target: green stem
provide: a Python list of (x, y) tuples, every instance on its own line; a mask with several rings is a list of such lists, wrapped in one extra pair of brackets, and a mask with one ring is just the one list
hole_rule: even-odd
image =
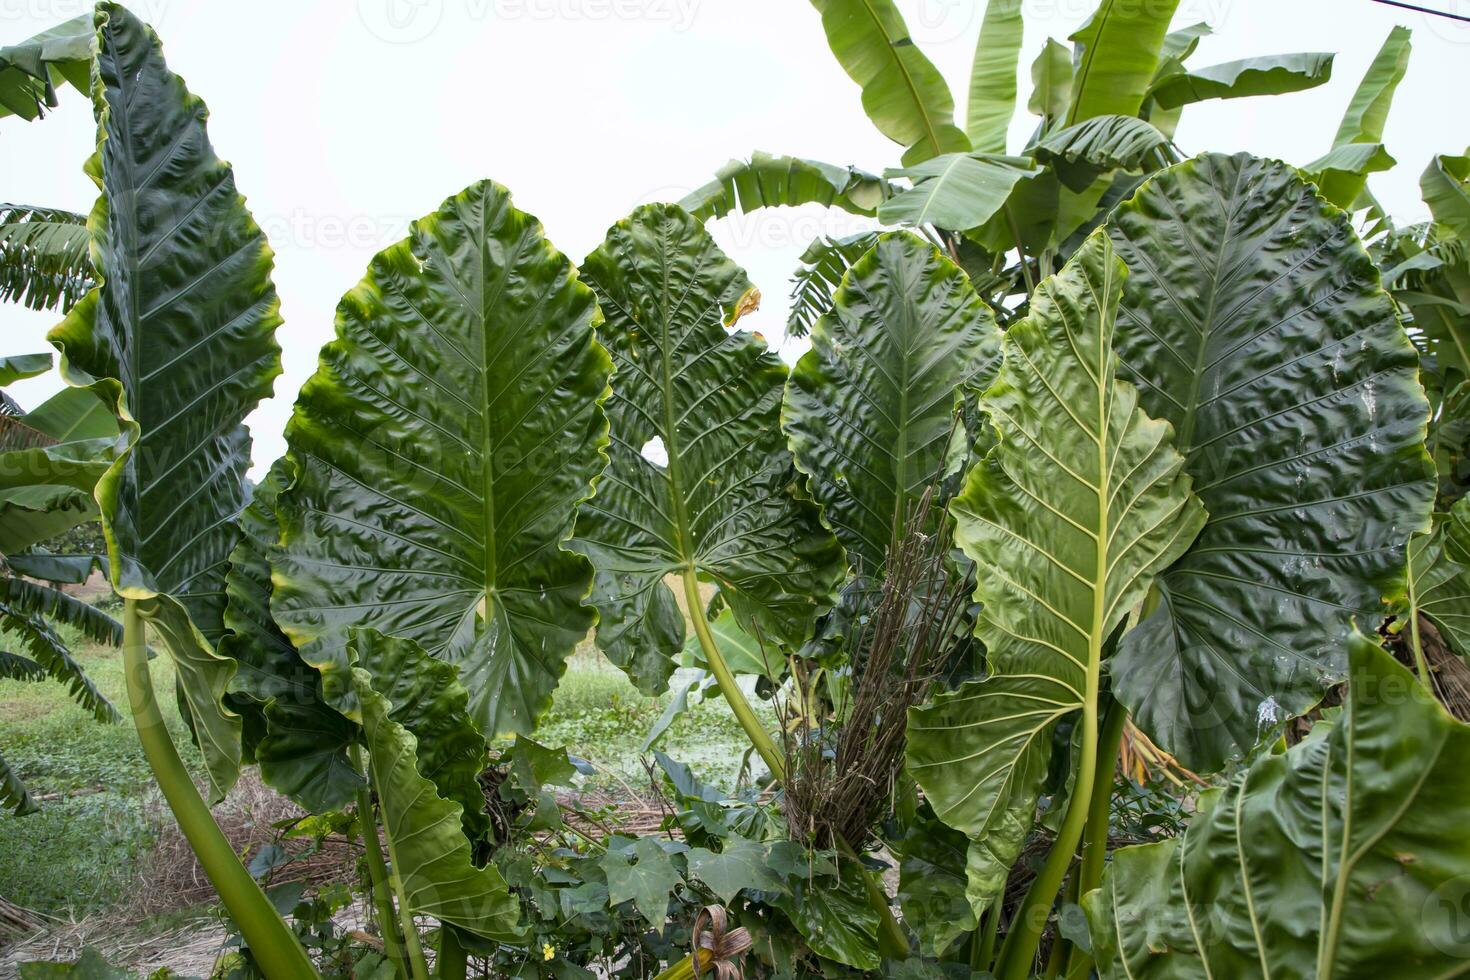
[(440, 941), (436, 965), (436, 970), (439, 980), (467, 980), (467, 951), (460, 942), (453, 928), (441, 922)]
[(754, 710), (739, 688), (734, 675), (718, 647), (707, 619), (699, 590), (696, 572), (692, 566), (685, 569), (683, 576), (689, 616), (706, 660), (737, 720), (775, 779), (785, 781), (785, 771), (783, 758), (770, 735), (755, 714)]
[(1083, 706), (1082, 743), (1073, 795), (1061, 828), (1041, 870), (1026, 893), (1002, 948), (996, 973), (998, 980), (1024, 980), (1029, 974), (1052, 906), (1072, 861), (1085, 827), (1091, 803), (1098, 762), (1099, 740), (1097, 712), (1097, 692), (1089, 676), (1089, 694)]
[[(429, 980), (429, 973), (422, 945), (399, 871), (400, 863), (397, 855), (391, 830), (385, 826), (383, 835), (386, 840), (390, 865), (387, 869), (387, 879), (397, 903), (397, 916), (407, 960), (409, 976), (414, 980)], [(367, 771), (371, 782), (376, 784), (371, 763)]]
[(862, 865), (859, 855), (849, 842), (842, 836), (837, 836), (835, 842), (837, 848), (855, 864), (862, 879), (866, 896), (871, 909), (878, 913), (879, 921), (878, 945), (880, 954), (886, 959), (895, 960), (907, 959), (911, 954), (911, 949), (905, 934), (894, 916), (880, 877)]
[(1418, 612), (1417, 599), (1411, 596), (1410, 613), (1410, 621), (1411, 643), (1415, 661), (1416, 672), (1420, 681), (1430, 693), (1434, 693), (1430, 670), (1423, 649), (1421, 638)]
[[(375, 910), (379, 920), (386, 957), (395, 964), (401, 976), (408, 976), (411, 968), (408, 961), (393, 902), (387, 866), (383, 856), (369, 790), (365, 784), (358, 792), (358, 816), (366, 853), (366, 860)], [(353, 764), (362, 769), (358, 747), (354, 745), (349, 748)]]
[(989, 970), (994, 960), (995, 950), (1002, 910), (1003, 896), (997, 896), (985, 913), (981, 928), (976, 937), (977, 942), (972, 946), (971, 965), (973, 972), (984, 972)]
[[(1129, 711), (1119, 702), (1113, 701), (1107, 712), (1100, 740), (1098, 774), (1089, 805), (1084, 833), (1083, 851), (1078, 877), (1077, 894), (1079, 898), (1100, 887), (1105, 867), (1109, 836), (1109, 820), (1117, 761)], [(1065, 975), (1069, 980), (1086, 979), (1094, 962), (1088, 954), (1074, 946), (1069, 956)]]
[(271, 980), (291, 980), (319, 977), (303, 947), (246, 869), (213, 818), (173, 744), (157, 702), (149, 671), (145, 633), (137, 599), (124, 599), (123, 654), (126, 684), (140, 744), (158, 785), (183, 834), (261, 968)]
[(1103, 874), (1108, 845), (1110, 811), (1117, 763), (1129, 711), (1119, 702), (1113, 701), (1107, 712), (1100, 739), (1097, 776), (1087, 814), (1080, 877), (1079, 897), (1100, 886)]
[[(784, 783), (786, 776), (784, 760), (777, 746), (745, 697), (716, 642), (706, 616), (695, 570), (691, 565), (684, 570), (683, 579), (689, 616), (707, 663), (738, 722), (776, 780)], [(890, 959), (904, 959), (910, 955), (911, 949), (901, 927), (896, 920), (880, 882), (859, 861), (859, 868), (870, 905), (880, 918), (879, 942), (881, 951)], [(839, 839), (836, 844), (854, 860), (858, 860), (856, 852), (847, 841)]]
[[(667, 968), (656, 976), (653, 980), (693, 980), (695, 973), (693, 957), (691, 953)], [(707, 949), (701, 949), (697, 952), (701, 958), (701, 976), (709, 971), (712, 955)]]

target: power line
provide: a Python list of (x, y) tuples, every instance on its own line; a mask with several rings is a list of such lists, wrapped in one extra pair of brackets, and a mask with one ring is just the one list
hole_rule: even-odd
[(1371, 0), (1377, 3), (1431, 15), (1466, 23), (1470, 23), (1470, 16), (1425, 7), (1400, 0)]

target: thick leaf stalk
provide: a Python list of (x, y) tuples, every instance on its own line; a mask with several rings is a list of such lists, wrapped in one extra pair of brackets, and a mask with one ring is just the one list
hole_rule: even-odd
[(125, 599), (123, 648), (125, 675), (134, 721), (145, 758), (181, 830), (258, 962), (272, 980), (318, 977), (301, 944), (240, 861), (231, 844), (218, 827), (177, 752), (160, 711), (152, 685), (142, 617), (138, 600)]

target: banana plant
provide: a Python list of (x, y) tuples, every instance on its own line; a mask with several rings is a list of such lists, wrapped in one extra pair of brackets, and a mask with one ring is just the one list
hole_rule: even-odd
[[(1016, 74), (1024, 24), (1018, 0), (988, 0), (973, 59), (963, 128), (956, 124), (955, 101), (944, 78), (914, 42), (893, 0), (813, 0), (834, 56), (861, 90), (862, 105), (876, 129), (903, 148), (899, 166), (885, 170), (882, 177), (851, 167), (764, 153), (731, 162), (680, 202), (700, 219), (774, 206), (817, 203), (931, 234), (986, 290), (985, 298), (999, 311), (1007, 297), (1024, 301), (1038, 279), (1066, 259), (1111, 207), (1134, 190), (1143, 176), (1178, 160), (1171, 137), (1184, 107), (1200, 101), (1291, 93), (1324, 84), (1331, 77), (1332, 55), (1311, 53), (1263, 56), (1195, 70), (1185, 64), (1209, 29), (1205, 24), (1168, 32), (1177, 4), (1105, 0), (1071, 37), (1072, 47), (1050, 39), (1032, 68), (1033, 88), (1027, 107), (1041, 122), (1020, 151), (1007, 156), (1008, 132), (1017, 103)], [(803, 257), (786, 332), (802, 337), (827, 307), (820, 294), (802, 286), (814, 278), (833, 285), (860, 251), (846, 241), (818, 238)]]
[(0, 47), (0, 117), (15, 115), (27, 120), (34, 120), (58, 105), (57, 88), (68, 83), (83, 92), (88, 91), (93, 33), (92, 14), (84, 13), (16, 44)]
[[(43, 542), (97, 516), (91, 490), (109, 464), (117, 445), (118, 427), (101, 402), (89, 392), (67, 388), (28, 413), (0, 414), (0, 573), (0, 628), (16, 639), (24, 653), (0, 650), (0, 676), (27, 681), (53, 680), (64, 685), (74, 700), (101, 722), (119, 722), (121, 715), (89, 679), (53, 625), (68, 624), (95, 642), (116, 646), (121, 642), (121, 626), (107, 614), (47, 583), (83, 582), (97, 564), (91, 556), (55, 555), (37, 548)], [(17, 772), (0, 755), (0, 803), (23, 815), (39, 809)], [(50, 354), (16, 356), (0, 360), (0, 385), (41, 374), (52, 367)]]

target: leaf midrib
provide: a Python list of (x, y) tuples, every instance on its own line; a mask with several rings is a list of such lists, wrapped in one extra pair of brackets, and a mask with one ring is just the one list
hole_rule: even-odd
[(898, 52), (896, 43), (899, 39), (892, 38), (886, 30), (873, 5), (872, 0), (862, 0), (864, 9), (868, 13), (879, 33), (884, 39), (893, 61), (898, 67), (900, 74), (916, 108), (935, 156), (941, 154), (940, 143), (936, 130), (930, 119), (927, 108), (920, 97), (917, 86), (907, 65)]

